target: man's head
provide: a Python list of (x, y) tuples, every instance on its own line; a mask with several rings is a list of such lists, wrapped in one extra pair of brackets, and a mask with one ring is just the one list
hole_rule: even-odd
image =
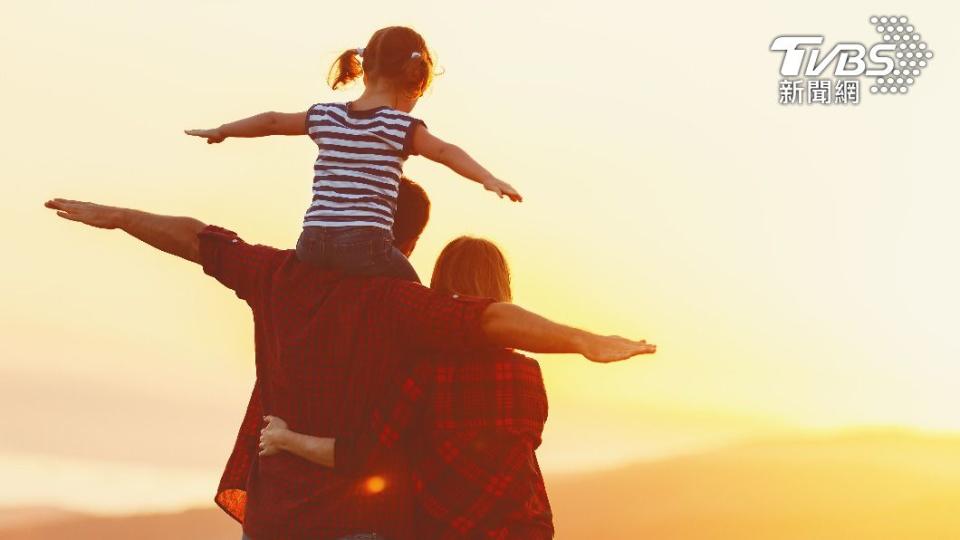
[(430, 207), (430, 200), (426, 193), (420, 185), (404, 176), (400, 183), (396, 210), (393, 225), (394, 245), (408, 257), (412, 254), (419, 238), (426, 226), (429, 219)]

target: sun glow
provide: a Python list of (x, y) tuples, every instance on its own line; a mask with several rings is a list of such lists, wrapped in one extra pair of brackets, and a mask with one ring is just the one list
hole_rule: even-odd
[[(910, 94), (837, 110), (784, 108), (775, 103), (779, 57), (767, 49), (773, 36), (812, 29), (857, 39), (874, 38), (861, 5), (833, 2), (805, 13), (774, 11), (756, 0), (737, 7), (702, 4), (693, 18), (684, 3), (664, 3), (656, 18), (627, 3), (488, 3), (466, 16), (445, 4), (368, 1), (361, 17), (352, 3), (173, 2), (19, 2), (5, 13), (3, 154), (0, 199), (4, 253), (0, 374), (5, 436), (0, 441), (0, 473), (28, 459), (42, 489), (24, 490), (14, 482), (0, 488), (0, 501), (48, 502), (111, 509), (190, 502), (220, 473), (252, 386), (253, 334), (248, 308), (199, 270), (115, 232), (84, 229), (45, 213), (41, 202), (58, 195), (199, 218), (237, 231), (250, 241), (292, 248), (307, 202), (314, 147), (303, 139), (234, 140), (212, 147), (182, 135), (182, 129), (209, 126), (267, 110), (296, 111), (316, 102), (351, 99), (358, 89), (334, 93), (323, 86), (326, 67), (339, 51), (362, 44), (375, 28), (401, 20), (423, 32), (445, 72), (414, 110), (436, 134), (460, 145), (523, 193), (524, 204), (508, 204), (435, 164), (413, 157), (405, 169), (433, 198), (433, 218), (412, 260), (424, 277), (444, 244), (461, 233), (498, 241), (511, 263), (517, 303), (573, 325), (650, 340), (660, 348), (656, 356), (604, 367), (567, 357), (540, 357), (552, 406), (540, 456), (546, 471), (602, 469), (638, 459), (668, 456), (795, 429), (886, 425), (958, 431), (960, 252), (953, 248), (960, 225), (954, 125), (943, 118), (955, 105), (958, 72), (942, 54)], [(939, 49), (960, 48), (952, 25), (957, 4), (919, 1), (908, 14)], [(68, 488), (104, 471), (104, 463), (117, 463), (115, 486)], [(126, 467), (169, 492), (120, 488)], [(731, 28), (722, 62), (711, 61), (718, 28)], [(166, 471), (175, 479), (202, 470), (175, 498)], [(370, 494), (387, 488), (378, 476), (364, 484)], [(62, 469), (37, 465), (61, 460)]]

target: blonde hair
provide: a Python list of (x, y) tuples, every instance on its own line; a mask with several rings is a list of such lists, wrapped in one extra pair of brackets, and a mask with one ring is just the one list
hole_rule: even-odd
[(512, 300), (509, 267), (503, 254), (496, 244), (484, 239), (463, 236), (453, 240), (443, 249), (436, 262), (430, 285), (432, 289), (449, 294), (460, 294), (490, 298), (504, 303)]

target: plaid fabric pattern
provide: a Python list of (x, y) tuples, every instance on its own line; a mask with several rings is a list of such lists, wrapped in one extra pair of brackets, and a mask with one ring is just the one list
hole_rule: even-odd
[(333, 539), (359, 532), (376, 532), (392, 540), (419, 538), (411, 532), (412, 496), (406, 456), (395, 452), (379, 454), (361, 474), (329, 470), (288, 454), (258, 457), (257, 442), (263, 415), (270, 414), (284, 418), (293, 430), (316, 436), (338, 437), (369, 423), (382, 395), (395, 394), (396, 383), (410, 372), (411, 349), (455, 354), (485, 346), (479, 321), (490, 300), (451, 298), (410, 282), (380, 278), (349, 277), (299, 263), (293, 251), (248, 244), (226, 229), (209, 227), (199, 234), (203, 270), (232, 290), (250, 306), (254, 317), (257, 382), (215, 499), (222, 508), (244, 525), (244, 531), (256, 540), (287, 539)]
[(501, 540), (514, 539), (536, 540), (553, 538), (552, 515), (541, 472), (535, 455), (547, 416), (547, 399), (538, 362), (515, 353), (502, 351), (483, 356), (479, 354), (465, 362), (444, 358), (437, 361), (431, 388), (425, 392), (429, 404), (425, 409), (420, 436), (411, 440), (414, 488), (420, 505), (416, 528), (420, 538)]
[(336, 468), (356, 471), (367, 467), (379, 452), (395, 452), (402, 443), (410, 455), (412, 476), (417, 503), (416, 536), (425, 539), (548, 539), (553, 537), (552, 513), (534, 450), (539, 446), (548, 410), (546, 395), (539, 363), (509, 350), (483, 350), (456, 357), (436, 354), (419, 363), (410, 375), (373, 415), (372, 427), (367, 434), (337, 443)]

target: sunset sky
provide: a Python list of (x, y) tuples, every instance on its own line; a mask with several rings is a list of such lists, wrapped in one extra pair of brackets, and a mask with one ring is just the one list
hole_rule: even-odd
[[(360, 88), (335, 93), (325, 86), (326, 68), (341, 50), (364, 45), (374, 29), (391, 24), (408, 24), (423, 33), (444, 71), (414, 111), (438, 136), (459, 144), (525, 196), (523, 205), (508, 204), (422, 157), (409, 160), (405, 172), (424, 186), (433, 200), (433, 217), (412, 261), (424, 277), (446, 241), (465, 233), (498, 241), (511, 261), (518, 304), (590, 330), (648, 339), (660, 346), (657, 355), (602, 367), (571, 356), (540, 357), (552, 406), (540, 458), (547, 473), (598, 468), (784, 432), (884, 425), (928, 431), (959, 431), (960, 259), (957, 249), (960, 191), (956, 173), (958, 8), (946, 2), (662, 3), (649, 12), (619, 2), (535, 3), (185, 1), (103, 2), (21, 1), (4, 5), (0, 32), (1, 130), (0, 239), (4, 247), (0, 419), (0, 505), (53, 504), (106, 512), (209, 504), (253, 383), (253, 327), (247, 306), (195, 266), (147, 248), (118, 232), (96, 231), (55, 218), (41, 203), (56, 195), (197, 218), (236, 230), (248, 241), (292, 248), (309, 198), (314, 145), (306, 137), (230, 141), (213, 148), (181, 133), (269, 110), (304, 111), (311, 103), (355, 98)], [(907, 96), (863, 96), (859, 107), (786, 107), (777, 104), (779, 56), (767, 47), (780, 34), (824, 34), (827, 42), (878, 40), (868, 17), (906, 14), (936, 55)]]

